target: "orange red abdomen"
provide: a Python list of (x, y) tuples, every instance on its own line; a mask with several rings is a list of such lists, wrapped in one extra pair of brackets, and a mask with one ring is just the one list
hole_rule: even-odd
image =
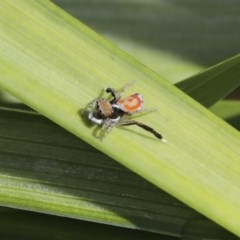
[(117, 102), (117, 104), (122, 111), (129, 113), (133, 113), (142, 109), (143, 105), (143, 98), (140, 94), (136, 93), (126, 98), (122, 99)]

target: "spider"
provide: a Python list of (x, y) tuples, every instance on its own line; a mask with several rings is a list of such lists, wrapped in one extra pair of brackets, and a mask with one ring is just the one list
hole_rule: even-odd
[(112, 99), (110, 100), (102, 98), (97, 98), (92, 101), (86, 106), (85, 111), (89, 120), (93, 123), (102, 126), (101, 131), (99, 138), (101, 140), (111, 131), (113, 127), (120, 126), (126, 126), (135, 125), (153, 134), (157, 138), (163, 142), (167, 141), (162, 137), (163, 136), (151, 127), (143, 123), (130, 119), (129, 117), (137, 113), (143, 112), (148, 110), (143, 109), (143, 97), (138, 92), (126, 98), (121, 99), (121, 95), (127, 88), (133, 84), (133, 82), (127, 84), (119, 91), (117, 91), (113, 88), (105, 88), (106, 93), (110, 93)]

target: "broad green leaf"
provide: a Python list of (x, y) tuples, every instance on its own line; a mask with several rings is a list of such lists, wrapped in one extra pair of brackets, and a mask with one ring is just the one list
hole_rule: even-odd
[[(157, 75), (129, 56), (50, 3), (41, 1), (1, 1), (0, 6), (0, 46), (1, 50), (0, 61), (0, 69), (1, 73), (0, 86), (33, 108), (108, 155), (156, 185), (160, 187), (236, 234), (240, 235), (239, 228), (240, 215), (239, 186), (240, 167), (238, 162), (240, 137), (239, 133)], [(137, 84), (132, 91), (142, 92), (146, 100), (146, 107), (158, 108), (158, 112), (143, 116), (141, 120), (156, 128), (169, 141), (165, 145), (139, 129), (115, 129), (102, 143), (92, 135), (92, 129), (84, 124), (84, 120), (79, 117), (79, 110), (99, 94), (101, 88), (107, 86), (119, 88), (133, 79), (137, 80)], [(10, 204), (18, 190), (14, 190), (9, 196), (3, 199)], [(44, 206), (44, 199), (38, 198), (39, 204)], [(57, 210), (61, 211), (62, 207), (55, 206)]]

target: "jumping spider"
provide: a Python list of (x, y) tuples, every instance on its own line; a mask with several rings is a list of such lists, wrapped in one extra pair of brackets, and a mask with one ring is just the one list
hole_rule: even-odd
[(106, 135), (106, 134), (110, 132), (113, 127), (120, 126), (125, 126), (136, 125), (153, 134), (157, 138), (163, 142), (167, 142), (162, 136), (162, 135), (155, 130), (149, 126), (134, 120), (128, 118), (133, 115), (141, 112), (148, 111), (143, 109), (143, 98), (140, 94), (136, 93), (126, 98), (121, 99), (121, 95), (127, 88), (133, 84), (133, 82), (127, 84), (119, 91), (117, 91), (113, 88), (106, 88), (105, 91), (111, 94), (112, 98), (111, 100), (100, 98), (95, 99), (88, 104), (85, 109), (88, 118), (91, 122), (96, 124), (102, 126), (101, 130), (100, 139), (101, 141)]

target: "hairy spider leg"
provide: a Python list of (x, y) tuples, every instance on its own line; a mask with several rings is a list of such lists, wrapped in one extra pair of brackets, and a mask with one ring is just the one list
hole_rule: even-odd
[(137, 121), (133, 120), (129, 120), (121, 122), (117, 125), (120, 126), (125, 126), (136, 125), (151, 133), (157, 138), (161, 140), (162, 142), (166, 142), (166, 141), (162, 136), (162, 135), (155, 130), (149, 126)]
[(118, 124), (114, 122), (114, 123), (109, 120), (110, 121), (105, 121), (102, 126), (99, 136), (99, 139), (102, 141), (110, 132), (113, 128), (114, 127)]
[(141, 116), (149, 113), (154, 112), (157, 110), (153, 108), (144, 108), (142, 109), (141, 109), (135, 112), (130, 113), (126, 113), (124, 117), (122, 118), (127, 118), (129, 119), (130, 117), (135, 118), (139, 117), (139, 115)]
[(121, 98), (121, 94), (125, 91), (137, 81), (134, 81), (136, 80), (132, 81), (128, 83), (124, 86), (123, 87), (121, 90), (117, 91), (113, 88), (106, 88), (105, 90), (106, 92), (111, 94), (113, 98), (110, 102), (111, 102), (111, 104), (117, 103), (120, 99)]
[(136, 83), (136, 81), (134, 80), (126, 84), (122, 87), (123, 88), (119, 90), (118, 93), (118, 94), (122, 94), (124, 92), (130, 87)]
[(106, 92), (111, 94), (113, 98), (110, 102), (111, 104), (115, 104), (116, 103), (120, 100), (121, 96), (114, 88), (106, 88)]

